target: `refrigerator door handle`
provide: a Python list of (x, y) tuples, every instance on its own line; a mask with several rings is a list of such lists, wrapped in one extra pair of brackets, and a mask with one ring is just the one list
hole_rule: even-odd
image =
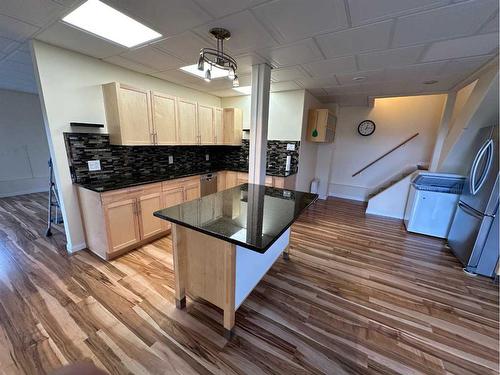
[(463, 210), (466, 214), (473, 216), (479, 219), (482, 219), (484, 215), (483, 215), (467, 205), (460, 201), (458, 203), (458, 207)]
[[(471, 175), (469, 180), (470, 182), (470, 191), (474, 196), (479, 191), (485, 182), (492, 165), (493, 157), (493, 151), (494, 143), (492, 139), (489, 139), (481, 148), (476, 156), (474, 161), (472, 167)], [(486, 165), (484, 169), (482, 174), (476, 183), (476, 176), (480, 161), (484, 157), (485, 153), (487, 158)]]

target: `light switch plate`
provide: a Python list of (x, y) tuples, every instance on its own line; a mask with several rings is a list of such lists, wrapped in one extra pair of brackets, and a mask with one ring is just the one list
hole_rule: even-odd
[(90, 160), (87, 162), (88, 166), (88, 170), (91, 171), (100, 171), (101, 169), (100, 160)]
[(288, 143), (287, 146), (287, 151), (295, 151), (295, 144)]
[(172, 155), (169, 155), (168, 158), (168, 164), (173, 164), (174, 160)]
[(208, 161), (209, 161), (210, 157), (211, 156), (207, 153), (205, 156), (205, 160)]

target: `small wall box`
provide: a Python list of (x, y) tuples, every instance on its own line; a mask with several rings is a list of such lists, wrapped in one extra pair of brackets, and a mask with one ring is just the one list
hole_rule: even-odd
[(309, 109), (308, 125), (307, 140), (313, 142), (317, 142), (324, 143), (333, 142), (335, 134), (336, 123), (337, 119), (333, 113), (327, 109)]

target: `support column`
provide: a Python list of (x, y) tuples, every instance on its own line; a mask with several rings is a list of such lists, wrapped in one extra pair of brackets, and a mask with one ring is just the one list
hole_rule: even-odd
[(265, 185), (266, 166), (267, 136), (268, 132), (269, 103), (270, 89), (270, 83), (271, 67), (266, 64), (252, 65), (251, 121), (250, 126), (249, 170), (249, 183)]

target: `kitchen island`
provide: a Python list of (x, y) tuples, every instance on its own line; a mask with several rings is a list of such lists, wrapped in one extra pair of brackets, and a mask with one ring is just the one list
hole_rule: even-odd
[(176, 306), (184, 309), (186, 302), (186, 293), (193, 297), (200, 297), (222, 309), (224, 313), (223, 324), (226, 337), (231, 338), (235, 321), (235, 312), (282, 253), (286, 259), (290, 235), (290, 227), (304, 210), (318, 198), (315, 194), (251, 184), (245, 184), (155, 212), (154, 216), (172, 222), (172, 229)]

